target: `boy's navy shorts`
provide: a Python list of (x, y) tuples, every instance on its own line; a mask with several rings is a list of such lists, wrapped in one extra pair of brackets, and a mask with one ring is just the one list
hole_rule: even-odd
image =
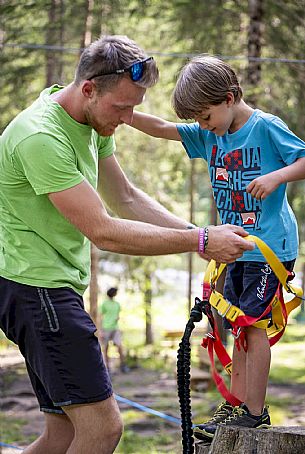
[(85, 404), (104, 400), (110, 397), (113, 392), (109, 376), (104, 363), (98, 339), (95, 334), (96, 328), (88, 313), (85, 311), (82, 297), (70, 288), (41, 288), (17, 283), (0, 277), (0, 327), (9, 339), (18, 345), (21, 352), (24, 357), (31, 382), (39, 402), (41, 411), (60, 414), (64, 414), (63, 407), (74, 404)]
[[(279, 282), (268, 263), (262, 262), (249, 262), (238, 261), (227, 265), (227, 270), (224, 288), (224, 296), (229, 302), (238, 307), (247, 315), (253, 317), (259, 317), (266, 309), (272, 300), (276, 292)], [(284, 262), (282, 263), (288, 271), (292, 271), (294, 266), (295, 260)], [(224, 324), (225, 328), (231, 328), (230, 323), (224, 318)], [(271, 312), (264, 317), (267, 319), (271, 317)]]

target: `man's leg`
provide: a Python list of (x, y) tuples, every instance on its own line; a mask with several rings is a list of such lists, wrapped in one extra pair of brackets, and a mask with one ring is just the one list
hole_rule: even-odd
[(112, 454), (114, 451), (120, 439), (123, 429), (123, 425), (118, 406), (113, 396), (103, 401), (92, 404), (75, 405), (63, 407), (69, 417), (75, 429), (75, 436), (66, 454), (81, 454), (85, 453), (96, 454)]
[(45, 413), (45, 429), (42, 435), (22, 452), (25, 454), (66, 454), (67, 451), (74, 437), (74, 428), (69, 418), (64, 415), (58, 415), (50, 413)]
[(266, 330), (253, 327), (246, 328), (247, 334), (247, 341), (248, 349), (247, 353), (246, 378), (246, 393), (244, 401), (252, 415), (261, 415), (264, 405), (270, 368), (271, 354), (270, 347), (267, 335)]

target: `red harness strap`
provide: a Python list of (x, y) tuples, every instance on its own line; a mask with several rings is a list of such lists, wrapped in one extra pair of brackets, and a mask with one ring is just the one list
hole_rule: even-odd
[[(214, 354), (215, 353), (223, 367), (229, 375), (231, 375), (232, 369), (232, 361), (223, 344), (216, 324), (214, 318), (209, 301), (211, 292), (211, 288), (209, 284), (205, 283), (203, 285), (203, 299), (206, 303), (205, 312), (209, 320), (212, 329), (202, 341), (202, 346), (207, 349), (210, 358), (212, 377), (217, 387), (222, 396), (233, 406), (237, 406), (241, 404), (241, 401), (228, 390), (224, 380), (217, 370), (215, 363)], [(235, 343), (240, 350), (240, 343), (246, 352), (246, 339), (244, 330), (242, 328), (252, 325), (261, 319), (271, 311), (272, 305), (272, 300), (267, 308), (259, 317), (243, 316), (238, 316), (235, 322), (230, 322), (232, 326), (232, 333), (235, 338)], [(282, 287), (280, 283), (279, 284), (275, 295), (280, 302), (285, 323), (287, 323), (287, 313), (284, 301)], [(284, 332), (284, 329), (269, 339), (270, 346), (274, 345), (282, 336)]]

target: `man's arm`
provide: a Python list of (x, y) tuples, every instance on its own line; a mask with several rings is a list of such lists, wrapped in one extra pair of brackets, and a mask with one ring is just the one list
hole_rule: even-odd
[(111, 210), (120, 217), (125, 219), (136, 220), (160, 226), (181, 229), (186, 229), (189, 224), (189, 222), (183, 220), (171, 213), (163, 206), (130, 183), (114, 155), (104, 158), (99, 160), (99, 191), (103, 199)]
[(300, 180), (305, 178), (305, 157), (303, 157), (298, 159), (292, 164), (267, 174), (259, 177), (255, 179), (248, 185), (246, 190), (256, 199), (264, 199), (275, 190), (276, 190), (279, 185), (288, 182)]
[[(87, 182), (83, 182), (67, 190), (49, 194), (49, 199), (58, 210), (77, 228), (100, 249), (123, 254), (148, 256), (187, 252), (198, 252), (198, 229), (189, 230), (171, 229), (131, 220), (116, 219), (109, 216), (98, 194)], [(254, 244), (241, 237), (248, 235), (243, 229), (237, 226), (226, 225), (228, 226), (210, 227), (208, 247), (206, 251), (207, 257), (212, 257), (219, 262), (231, 262), (242, 255), (245, 250), (250, 250), (254, 249)]]
[(164, 139), (180, 141), (182, 140), (176, 126), (176, 123), (167, 121), (161, 118), (148, 114), (136, 111), (134, 111), (131, 126), (149, 135), (159, 138), (164, 138)]

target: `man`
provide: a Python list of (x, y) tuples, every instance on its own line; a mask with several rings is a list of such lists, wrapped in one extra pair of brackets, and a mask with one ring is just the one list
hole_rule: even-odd
[[(83, 52), (73, 82), (65, 88), (56, 86), (44, 90), (32, 106), (19, 114), (5, 130), (1, 139), (0, 160), (0, 202), (1, 208), (0, 227), (0, 314), (1, 326), (7, 337), (15, 342), (24, 356), (30, 378), (41, 408), (45, 413), (46, 427), (44, 433), (23, 452), (29, 454), (82, 454), (108, 454), (114, 451), (122, 432), (122, 423), (95, 332), (96, 328), (83, 306), (82, 295), (89, 282), (90, 258), (90, 240), (100, 249), (132, 255), (155, 255), (197, 251), (199, 238), (199, 248), (205, 258), (213, 257), (218, 261), (231, 262), (255, 246), (243, 238), (246, 234), (244, 230), (235, 226), (210, 227), (205, 233), (203, 242), (202, 229), (189, 229), (188, 223), (176, 217), (129, 182), (113, 154), (115, 149), (113, 134), (118, 125), (132, 122), (133, 108), (142, 102), (146, 89), (155, 84), (158, 78), (158, 72), (155, 62), (127, 37), (107, 36), (93, 43)], [(109, 216), (100, 197), (96, 191), (98, 174), (102, 199), (121, 218), (113, 218)]]

